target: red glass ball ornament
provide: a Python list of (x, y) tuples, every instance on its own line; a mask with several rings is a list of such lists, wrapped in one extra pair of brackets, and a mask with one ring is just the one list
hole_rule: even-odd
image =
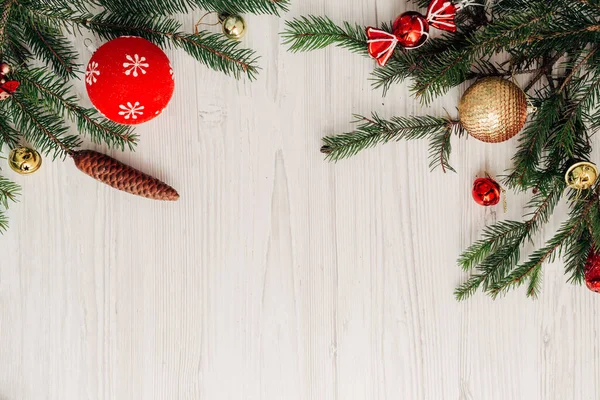
[(171, 100), (174, 89), (173, 73), (168, 57), (159, 47), (140, 37), (125, 36), (110, 41), (101, 46), (92, 56), (88, 64), (85, 75), (86, 87), (91, 101), (98, 111), (112, 121), (123, 124), (138, 124), (151, 120), (160, 114)]
[(597, 293), (600, 293), (600, 254), (593, 249), (589, 253), (585, 266), (584, 274), (587, 287), (591, 290)]
[(473, 199), (479, 204), (483, 206), (493, 206), (499, 203), (501, 198), (501, 187), (497, 182), (490, 178), (479, 178), (474, 181), (472, 192)]
[(415, 48), (420, 46), (425, 43), (429, 36), (429, 25), (426, 18), (418, 12), (411, 12), (402, 13), (393, 23), (393, 32), (397, 37), (400, 45), (406, 48)]

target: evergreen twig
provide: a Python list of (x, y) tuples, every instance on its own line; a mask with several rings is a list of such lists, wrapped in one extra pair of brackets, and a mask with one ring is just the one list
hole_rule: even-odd
[[(425, 104), (468, 80), (489, 76), (510, 77), (521, 73), (530, 79), (524, 91), (531, 91), (537, 83), (544, 82), (532, 97), (532, 104), (537, 108), (522, 132), (505, 183), (510, 189), (535, 192), (523, 221), (501, 221), (485, 229), (482, 238), (464, 251), (457, 262), (472, 275), (454, 292), (459, 300), (465, 299), (480, 289), (493, 297), (526, 283), (528, 297), (539, 293), (543, 264), (562, 254), (569, 282), (580, 283), (584, 278), (584, 266), (590, 250), (600, 248), (600, 197), (598, 184), (592, 189), (569, 193), (570, 216), (548, 243), (532, 253), (526, 261), (520, 262), (522, 248), (547, 224), (566, 188), (565, 169), (575, 161), (589, 160), (592, 153), (590, 138), (600, 127), (600, 45), (600, 2), (588, 0), (501, 0), (491, 4), (491, 19), (482, 12), (461, 11), (457, 17), (459, 32), (430, 40), (417, 50), (404, 50), (399, 45), (387, 64), (373, 71), (373, 86), (386, 92), (392, 85), (410, 79), (412, 92)], [(358, 117), (358, 126), (352, 132), (324, 137), (322, 150), (328, 159), (336, 161), (376, 145), (403, 139), (430, 139), (430, 165), (449, 169), (450, 137), (454, 128), (461, 135), (460, 123), (435, 117), (396, 117), (385, 121), (375, 115), (371, 118)], [(368, 56), (364, 30), (346, 23), (339, 27), (329, 19), (311, 16), (299, 18), (289, 23), (284, 36), (291, 50), (312, 50), (331, 45), (345, 47), (354, 52)], [(493, 56), (507, 59), (501, 63), (493, 63)], [(429, 1), (419, 0), (418, 5), (425, 7)], [(392, 32), (387, 24), (382, 29)]]
[[(192, 34), (184, 31), (181, 24), (170, 15), (200, 9), (227, 13), (278, 14), (287, 9), (290, 0), (151, 0), (131, 1), (109, 0), (0, 0), (0, 62), (9, 64), (12, 71), (2, 79), (19, 81), (20, 85), (15, 93), (9, 93), (10, 99), (0, 102), (0, 152), (6, 144), (10, 150), (24, 140), (45, 155), (63, 158), (73, 153), (82, 143), (82, 136), (87, 136), (95, 143), (102, 143), (112, 148), (133, 150), (137, 140), (132, 128), (109, 121), (92, 108), (81, 107), (68, 82), (82, 73), (78, 55), (71, 37), (80, 37), (82, 31), (88, 31), (103, 39), (108, 40), (127, 35), (142, 37), (164, 48), (180, 48), (204, 65), (235, 78), (245, 77), (253, 81), (259, 69), (255, 52), (220, 34), (203, 31)], [(0, 190), (15, 195), (19, 192), (5, 178), (0, 177)], [(1, 208), (3, 197), (0, 191), (0, 233), (6, 228), (6, 207)], [(69, 122), (76, 126), (78, 134), (72, 134)], [(36, 63), (42, 67), (32, 68)]]

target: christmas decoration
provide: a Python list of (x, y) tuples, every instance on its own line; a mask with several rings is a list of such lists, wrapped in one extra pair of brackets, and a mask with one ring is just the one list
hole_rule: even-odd
[(598, 168), (592, 163), (583, 161), (581, 162), (576, 162), (570, 166), (565, 174), (565, 180), (568, 187), (578, 191), (590, 189), (596, 182), (598, 177)]
[(163, 200), (174, 201), (178, 199), (179, 195), (176, 190), (155, 178), (145, 174), (106, 155), (90, 150), (85, 150), (81, 151), (76, 151), (71, 154), (77, 168), (89, 176), (114, 188), (136, 195), (156, 200)]
[(521, 131), (527, 118), (528, 105), (526, 96), (522, 89), (515, 84), (505, 79), (497, 77), (488, 77), (475, 82), (463, 95), (458, 106), (461, 124), (470, 135), (481, 141), (491, 143), (497, 143), (505, 141), (511, 138)]
[[(458, 261), (461, 268), (472, 274), (456, 290), (455, 297), (462, 301), (480, 290), (495, 298), (516, 287), (525, 286), (527, 296), (538, 296), (544, 263), (562, 258), (568, 281), (578, 283), (589, 282), (592, 269), (586, 266), (589, 249), (600, 249), (600, 188), (597, 170), (589, 164), (574, 166), (572, 160), (591, 160), (593, 143), (589, 138), (599, 129), (600, 113), (598, 90), (600, 86), (600, 56), (596, 34), (600, 17), (600, 8), (595, 1), (551, 0), (517, 0), (492, 2), (479, 0), (480, 7), (463, 7), (453, 24), (450, 6), (443, 22), (456, 26), (456, 34), (448, 33), (410, 51), (392, 51), (399, 42), (391, 27), (384, 26), (381, 31), (347, 23), (339, 25), (327, 17), (307, 16), (289, 21), (283, 36), (291, 51), (308, 51), (335, 45), (367, 57), (375, 56), (383, 66), (373, 71), (373, 87), (382, 89), (384, 94), (394, 84), (408, 80), (412, 93), (425, 105), (452, 89), (469, 83), (473, 85), (460, 101), (460, 118), (429, 116), (392, 117), (385, 119), (376, 114), (356, 117), (356, 126), (348, 132), (323, 138), (322, 152), (332, 161), (347, 158), (375, 145), (405, 140), (429, 140), (430, 167), (452, 172), (449, 160), (453, 141), (469, 134), (492, 143), (506, 140), (520, 131), (517, 146), (502, 183), (505, 187), (531, 196), (521, 221), (498, 221), (485, 228), (482, 237), (463, 252)], [(568, 215), (559, 219), (566, 220), (547, 242), (523, 259), (521, 250), (542, 231), (563, 197), (567, 197)], [(523, 127), (527, 110), (527, 96), (531, 96), (530, 121)], [(526, 81), (522, 90), (510, 81)], [(423, 40), (413, 34), (414, 44)]]
[(41, 167), (42, 159), (40, 155), (36, 150), (23, 146), (13, 149), (10, 153), (8, 159), (8, 163), (11, 169), (19, 174), (26, 175), (34, 173)]
[[(167, 58), (149, 42), (164, 48), (181, 49), (200, 63), (232, 77), (254, 79), (258, 70), (257, 59), (254, 51), (242, 47), (221, 34), (205, 31), (187, 32), (173, 15), (190, 14), (201, 8), (208, 12), (225, 12), (229, 15), (250, 14), (278, 14), (287, 9), (290, 0), (204, 0), (198, 1), (142, 0), (130, 1), (112, 0), (83, 1), (79, 0), (0, 0), (0, 101), (0, 141), (0, 152), (4, 147), (15, 148), (22, 141), (29, 143), (43, 156), (64, 159), (82, 145), (82, 136), (93, 142), (122, 150), (136, 148), (137, 137), (129, 124), (143, 122), (157, 115), (167, 103), (172, 93), (173, 83)], [(83, 32), (100, 40), (128, 44), (119, 48), (123, 53), (104, 54), (102, 49), (93, 55), (94, 60), (81, 66), (78, 49), (84, 41)], [(0, 233), (7, 228), (7, 206), (19, 196), (19, 186), (0, 175)], [(106, 119), (94, 109), (81, 106), (69, 84), (70, 80), (83, 78), (95, 105), (114, 121)], [(115, 63), (107, 70), (105, 63)], [(154, 56), (160, 57), (155, 65)], [(136, 96), (128, 99), (127, 94)]]
[(225, 36), (233, 40), (241, 40), (246, 32), (246, 23), (242, 16), (234, 15), (220, 14), (219, 19), (222, 25), (222, 29)]
[(372, 27), (366, 29), (368, 48), (369, 53), (371, 57), (375, 58), (380, 66), (385, 66), (399, 43), (403, 48), (411, 49), (418, 48), (424, 44), (429, 37), (429, 26), (442, 30), (452, 32), (456, 32), (456, 26), (454, 21), (456, 12), (465, 6), (477, 4), (469, 0), (464, 0), (456, 5), (450, 1), (442, 0), (432, 0), (427, 10), (426, 17), (417, 12), (406, 12), (397, 17), (392, 26), (392, 33)]
[(5, 81), (0, 84), (0, 101), (6, 100), (8, 98), (15, 93), (20, 84), (18, 81)]
[(588, 257), (585, 264), (585, 278), (586, 286), (591, 290), (597, 293), (600, 293), (600, 254), (596, 251), (594, 249), (590, 249)]
[(10, 73), (11, 69), (9, 64), (2, 62), (4, 63), (0, 63), (0, 76), (3, 77), (6, 75), (7, 75)]
[(169, 60), (166, 55), (159, 47), (144, 39), (137, 37), (122, 37), (108, 42), (101, 46), (94, 54), (88, 64), (86, 72), (86, 88), (91, 101), (98, 110), (110, 120), (123, 124), (138, 124), (151, 120), (161, 113), (172, 97), (174, 88), (173, 73)]
[(20, 84), (18, 81), (8, 81), (6, 77), (10, 72), (11, 70), (10, 66), (6, 63), (0, 63), (0, 101), (6, 100), (10, 96), (15, 93)]
[(485, 206), (492, 206), (496, 205), (500, 202), (502, 189), (498, 183), (490, 177), (484, 178), (479, 178), (474, 181), (472, 192), (473, 199), (480, 205)]

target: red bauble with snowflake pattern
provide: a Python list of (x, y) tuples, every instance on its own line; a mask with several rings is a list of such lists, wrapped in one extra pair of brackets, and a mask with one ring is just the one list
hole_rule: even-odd
[(174, 89), (173, 73), (168, 57), (159, 47), (140, 37), (125, 36), (110, 41), (101, 46), (93, 55), (88, 64), (85, 75), (86, 88), (91, 101), (98, 111), (112, 121), (123, 124), (138, 124), (151, 120), (160, 114), (171, 100)]

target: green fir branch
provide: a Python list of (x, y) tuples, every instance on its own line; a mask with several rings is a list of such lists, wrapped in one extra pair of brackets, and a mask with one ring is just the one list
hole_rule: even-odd
[(518, 266), (509, 274), (494, 283), (489, 289), (489, 294), (496, 298), (500, 294), (506, 293), (509, 289), (517, 287), (528, 281), (528, 285), (527, 296), (534, 297), (538, 296), (539, 286), (539, 280), (541, 276), (541, 267), (546, 262), (552, 262), (559, 251), (568, 243), (578, 237), (585, 228), (585, 214), (595, 203), (590, 201), (583, 212), (572, 217), (566, 222), (563, 225), (555, 235), (544, 247), (534, 252), (530, 257), (528, 261)]
[(116, 147), (123, 151), (126, 147), (130, 150), (134, 149), (137, 143), (137, 135), (134, 134), (131, 126), (123, 125), (110, 121), (102, 117), (96, 110), (79, 106), (75, 95), (70, 95), (71, 87), (65, 85), (63, 81), (48, 73), (41, 68), (21, 72), (16, 75), (23, 85), (22, 92), (36, 99), (40, 100), (47, 109), (61, 116), (65, 116), (76, 123), (78, 132), (83, 135), (88, 135), (94, 143), (104, 143), (111, 147)]
[(365, 30), (363, 27), (345, 22), (340, 26), (327, 17), (309, 16), (295, 19), (286, 22), (286, 28), (281, 35), (283, 39), (283, 44), (288, 46), (289, 50), (293, 52), (308, 51), (324, 48), (333, 45), (350, 50), (355, 53), (367, 56), (367, 40)]
[(289, 0), (183, 0), (171, 0), (167, 1), (161, 0), (127, 1), (117, 0), (97, 0), (99, 4), (105, 7), (112, 12), (119, 14), (133, 13), (149, 15), (160, 15), (182, 13), (188, 13), (198, 8), (209, 11), (232, 14), (242, 14), (246, 13), (259, 14), (269, 14), (278, 15), (282, 12), (288, 10), (289, 4)]
[(10, 148), (16, 147), (19, 141), (20, 133), (12, 127), (12, 120), (10, 114), (4, 109), (0, 108), (0, 151), (2, 151), (4, 146), (6, 145)]
[(82, 144), (81, 139), (76, 135), (68, 135), (69, 129), (60, 116), (38, 107), (36, 103), (18, 93), (11, 96), (12, 110), (12, 118), (16, 127), (23, 133), (24, 138), (35, 146), (37, 150), (46, 155), (51, 155), (54, 160), (56, 157), (64, 158)]
[[(210, 68), (238, 78), (245, 74), (250, 80), (254, 79), (258, 70), (257, 59), (253, 50), (241, 48), (239, 42), (233, 41), (220, 34), (201, 31), (196, 34), (183, 33), (179, 22), (169, 18), (157, 18), (141, 14), (113, 14), (106, 11), (93, 16), (85, 14), (65, 13), (58, 15), (51, 15), (43, 14), (48, 18), (60, 21), (65, 26), (69, 26), (73, 29), (80, 26), (91, 31), (103, 39), (113, 39), (125, 35), (140, 36), (164, 48), (174, 47), (181, 48), (197, 60)], [(41, 12), (32, 9), (32, 12)]]
[(0, 234), (8, 229), (8, 219), (5, 212), (8, 209), (11, 202), (16, 202), (20, 194), (21, 189), (19, 185), (11, 181), (7, 178), (0, 175)]
[[(459, 300), (464, 300), (472, 295), (481, 287), (484, 292), (488, 292), (507, 276), (519, 261), (521, 248), (549, 219), (556, 206), (562, 197), (565, 186), (564, 180), (557, 176), (552, 182), (551, 188), (547, 191), (541, 191), (533, 197), (528, 206), (531, 211), (524, 216), (528, 218), (526, 222), (508, 221), (501, 221), (485, 229), (481, 240), (477, 241), (461, 254), (457, 262), (466, 272), (475, 268), (476, 272), (467, 281), (455, 290), (455, 297)], [(533, 281), (532, 290), (537, 289), (537, 285)], [(537, 278), (541, 277), (536, 274)]]
[(458, 125), (456, 122), (443, 118), (427, 116), (423, 117), (395, 117), (390, 120), (381, 119), (376, 113), (370, 119), (356, 114), (354, 123), (359, 124), (354, 131), (339, 135), (323, 137), (322, 152), (327, 155), (327, 159), (337, 161), (352, 156), (365, 149), (392, 141), (423, 139), (427, 137), (431, 138), (430, 153), (430, 166), (434, 168), (440, 166), (445, 170), (454, 170), (448, 163), (448, 158), (450, 154), (450, 136)]
[(77, 61), (78, 54), (75, 50), (72, 45), (63, 35), (59, 27), (52, 24), (50, 20), (46, 18), (41, 18), (35, 14), (29, 13), (18, 19), (21, 25), (21, 30), (24, 38), (29, 47), (38, 58), (52, 67), (53, 71), (59, 76), (65, 79), (74, 78), (79, 71)]

